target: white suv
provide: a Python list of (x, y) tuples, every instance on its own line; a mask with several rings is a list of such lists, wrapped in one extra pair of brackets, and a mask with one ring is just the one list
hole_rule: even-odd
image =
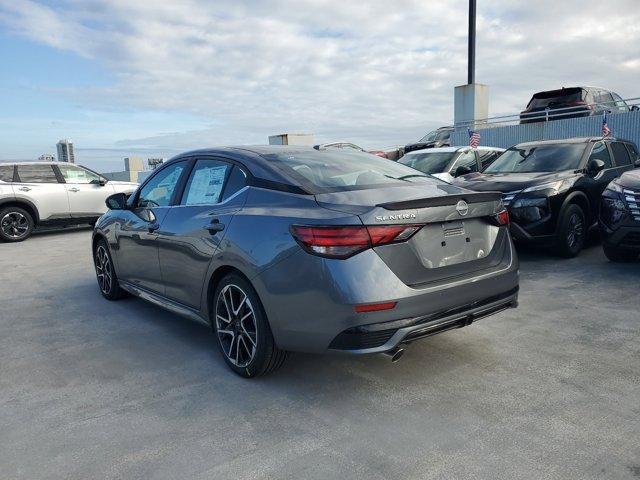
[(0, 163), (0, 240), (11, 242), (22, 241), (29, 237), (35, 228), (42, 225), (63, 225), (87, 223), (91, 224), (107, 210), (105, 199), (115, 193), (131, 193), (137, 188), (138, 184), (130, 182), (110, 181), (87, 168), (72, 164), (56, 162), (21, 162), (19, 163)]

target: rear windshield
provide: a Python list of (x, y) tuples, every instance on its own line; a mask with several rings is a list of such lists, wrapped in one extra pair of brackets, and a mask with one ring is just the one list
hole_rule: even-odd
[(535, 108), (552, 107), (561, 104), (576, 102), (581, 101), (583, 92), (582, 88), (569, 88), (561, 90), (556, 90), (544, 92), (539, 92), (534, 94), (528, 106), (530, 108)]
[(429, 133), (420, 139), (417, 143), (424, 143), (428, 142), (441, 141), (449, 139), (451, 134), (450, 130), (437, 130)]
[(338, 151), (329, 149), (317, 151), (294, 151), (287, 153), (261, 154), (264, 158), (268, 160), (296, 185), (311, 193), (320, 193), (375, 188), (383, 186), (396, 186), (420, 183), (444, 183), (402, 164), (367, 153), (344, 150)]
[(582, 155), (587, 144), (582, 143), (578, 144), (564, 144), (546, 145), (522, 147), (512, 147), (507, 150), (501, 155), (485, 171), (485, 173), (535, 172), (550, 172), (566, 170), (574, 170), (579, 168)]
[(456, 154), (456, 152), (424, 152), (426, 153), (412, 154), (405, 156), (399, 160), (399, 163), (409, 166), (422, 172), (428, 174), (442, 173), (448, 170), (448, 167)]

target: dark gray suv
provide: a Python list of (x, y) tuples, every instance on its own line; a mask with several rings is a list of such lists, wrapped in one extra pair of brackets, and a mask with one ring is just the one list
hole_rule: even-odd
[(227, 364), (239, 375), (251, 377), (270, 372), (283, 363), (287, 351), (366, 353), (389, 353), (396, 358), (402, 353), (401, 344), (464, 325), (517, 304), (518, 284), (518, 263), (508, 230), (508, 218), (499, 193), (475, 193), (442, 182), (403, 165), (365, 153), (297, 147), (248, 147), (202, 150), (182, 154), (163, 165), (128, 199), (122, 193), (108, 198), (110, 209), (97, 223), (92, 240), (98, 285), (104, 297), (115, 300), (128, 292), (178, 313), (210, 324)]

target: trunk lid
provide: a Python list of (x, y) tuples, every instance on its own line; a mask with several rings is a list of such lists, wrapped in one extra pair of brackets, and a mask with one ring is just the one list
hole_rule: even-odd
[(422, 284), (464, 274), (489, 267), (500, 262), (506, 236), (506, 229), (492, 224), (490, 220), (502, 207), (500, 192), (474, 192), (451, 185), (434, 183), (433, 185), (417, 185), (325, 193), (316, 195), (316, 200), (321, 207), (358, 215), (364, 225), (424, 225), (407, 241), (375, 247), (374, 250), (400, 279), (408, 285)]

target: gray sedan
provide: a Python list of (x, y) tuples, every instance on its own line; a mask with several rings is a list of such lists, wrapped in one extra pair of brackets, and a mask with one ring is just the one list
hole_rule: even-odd
[(442, 182), (403, 165), (365, 153), (301, 147), (262, 147), (204, 149), (179, 155), (155, 171), (133, 195), (115, 194), (107, 200), (110, 210), (97, 222), (93, 237), (93, 251), (99, 288), (103, 296), (111, 301), (130, 293), (180, 314), (210, 324), (225, 362), (236, 373), (249, 378), (273, 371), (283, 363), (289, 351), (363, 353), (387, 353), (395, 359), (402, 354), (401, 346), (417, 339), (472, 323), (477, 319), (517, 305), (518, 263), (508, 229), (508, 217), (498, 193), (476, 193)]

